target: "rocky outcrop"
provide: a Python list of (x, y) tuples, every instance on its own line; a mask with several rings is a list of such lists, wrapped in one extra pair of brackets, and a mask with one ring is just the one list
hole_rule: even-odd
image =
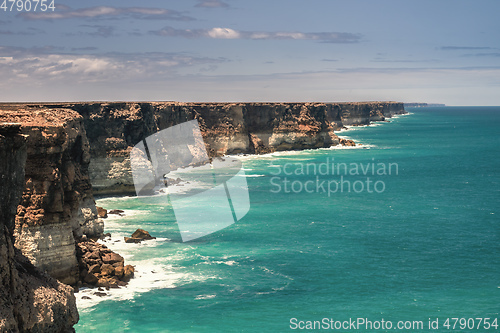
[(21, 124), (20, 132), (26, 136), (27, 154), (24, 189), (17, 211), (14, 230), (15, 246), (37, 267), (47, 272), (53, 277), (67, 284), (74, 284), (78, 281), (79, 273), (74, 242), (84, 235), (91, 237), (102, 235), (104, 223), (98, 218), (88, 172), (88, 165), (90, 161), (89, 146), (82, 118), (77, 112), (66, 109), (45, 109), (41, 110), (17, 109), (0, 111), (0, 122), (16, 122)]
[(354, 142), (339, 139), (333, 132), (347, 125), (366, 125), (373, 121), (382, 121), (396, 114), (405, 113), (403, 103), (390, 102), (342, 103), (201, 103), (151, 102), (149, 103), (65, 103), (50, 105), (25, 105), (24, 107), (34, 110), (42, 110), (48, 108), (62, 108), (74, 110), (82, 116), (90, 146), (90, 158), (89, 172), (94, 194), (135, 194), (130, 167), (129, 153), (133, 146), (148, 136), (160, 130), (190, 120), (197, 119), (210, 157), (240, 153), (259, 154), (285, 150), (295, 150), (325, 147), (340, 144), (352, 145)]
[(0, 173), (2, 180), (0, 191), (0, 332), (66, 332), (73, 331), (72, 326), (78, 322), (78, 314), (72, 288), (61, 283), (36, 268), (14, 246), (15, 217), (18, 205), (25, 186), (25, 165), (27, 153), (26, 137), (20, 134), (21, 124), (9, 124), (1, 123), (0, 128)]
[(91, 240), (89, 241), (79, 242), (77, 245), (77, 255), (79, 259), (79, 267), (80, 271), (81, 285), (88, 287), (93, 287), (116, 288), (120, 286), (126, 286), (128, 281), (134, 276), (134, 267), (130, 265), (124, 265), (124, 258), (108, 249), (106, 246)]

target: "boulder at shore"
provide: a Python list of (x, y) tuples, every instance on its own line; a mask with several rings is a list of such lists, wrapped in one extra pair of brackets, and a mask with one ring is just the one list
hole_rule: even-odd
[(142, 229), (138, 229), (130, 236), (132, 237), (124, 237), (126, 243), (139, 243), (144, 240), (147, 240), (156, 239), (156, 237), (152, 237), (148, 232)]
[(106, 218), (108, 217), (107, 212), (107, 210), (101, 207), (97, 206), (96, 209), (97, 207), (98, 216), (101, 218)]
[(77, 245), (77, 256), (79, 261), (80, 273), (80, 278), (84, 286), (93, 286), (110, 288), (114, 288), (126, 285), (134, 275), (134, 267), (130, 265), (124, 265), (124, 258), (112, 251), (102, 244), (89, 240), (91, 241), (79, 242)]

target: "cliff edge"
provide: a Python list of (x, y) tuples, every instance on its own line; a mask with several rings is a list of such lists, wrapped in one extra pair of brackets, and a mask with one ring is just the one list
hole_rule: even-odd
[[(366, 125), (373, 121), (382, 121), (395, 115), (405, 113), (403, 104), (394, 102), (342, 103), (195, 103), (157, 102), (137, 103), (114, 103), (0, 104), (0, 173), (3, 185), (0, 191), (1, 216), (0, 227), (0, 331), (66, 332), (78, 321), (73, 289), (58, 281), (74, 285), (79, 281), (105, 283), (89, 273), (84, 265), (79, 265), (78, 253), (88, 251), (89, 244), (81, 241), (88, 237), (97, 237), (103, 234), (103, 222), (98, 216), (93, 194), (118, 194), (135, 193), (128, 153), (137, 143), (160, 130), (194, 119), (198, 121), (210, 157), (228, 154), (261, 154), (277, 151), (329, 147), (333, 145), (354, 143), (337, 137), (334, 132), (348, 125)], [(114, 257), (108, 252), (99, 250), (104, 254), (103, 262), (109, 266)], [(123, 262), (119, 261), (113, 270), (124, 271)]]
[(25, 181), (25, 175), (24, 171), (27, 153), (26, 137), (20, 134), (20, 124), (0, 124), (0, 174), (2, 178), (2, 185), (0, 189), (0, 324), (0, 332), (73, 332), (72, 326), (78, 322), (78, 314), (72, 288), (59, 282), (33, 266), (27, 258), (14, 248), (14, 241), (15, 218), (17, 207), (24, 189)]
[(21, 124), (19, 131), (26, 137), (26, 150), (27, 154), (24, 187), (17, 211), (14, 228), (15, 246), (37, 267), (47, 272), (53, 277), (67, 284), (75, 284), (79, 279), (79, 271), (75, 243), (84, 235), (90, 237), (102, 235), (104, 223), (99, 219), (92, 194), (92, 188), (88, 174), (88, 166), (90, 161), (89, 146), (83, 123), (83, 118), (75, 111), (64, 109), (28, 110), (20, 108), (16, 110), (4, 111), (0, 112), (0, 122), (12, 122)]
[(94, 195), (109, 195), (135, 194), (129, 158), (129, 153), (133, 146), (150, 135), (158, 131), (197, 118), (207, 150), (211, 157), (227, 154), (260, 154), (286, 150), (297, 150), (328, 147), (334, 145), (355, 143), (339, 139), (333, 132), (349, 125), (366, 125), (374, 121), (383, 121), (397, 114), (406, 113), (403, 103), (395, 102), (318, 103), (206, 103), (150, 102), (139, 103), (127, 102), (105, 103), (99, 102), (83, 103), (35, 104), (3, 104), (4, 109), (17, 109), (21, 107), (32, 112), (48, 109), (60, 109), (71, 110), (81, 115), (90, 148), (90, 161), (88, 169)]

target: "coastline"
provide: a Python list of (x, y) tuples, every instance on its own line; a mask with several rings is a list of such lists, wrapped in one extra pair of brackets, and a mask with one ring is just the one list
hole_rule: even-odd
[[(497, 253), (497, 237), (490, 231), (497, 225), (498, 209), (493, 204), (499, 197), (494, 191), (498, 173), (494, 167), (499, 155), (481, 157), (494, 148), (498, 140), (495, 131), (499, 113), (489, 122), (473, 109), (454, 114), (447, 110), (418, 112), (385, 127), (365, 127), (351, 133), (351, 137), (376, 144), (378, 148), (366, 150), (303, 152), (303, 156), (278, 156), (274, 165), (291, 164), (290, 170), (296, 170), (293, 163), (323, 163), (328, 159), (347, 163), (398, 162), (401, 175), (374, 178), (386, 182), (387, 190), (380, 194), (358, 193), (338, 193), (329, 197), (323, 193), (271, 193), (269, 159), (261, 160), (259, 156), (243, 164), (249, 175), (266, 175), (248, 179), (252, 201), (252, 212), (238, 223), (201, 241), (188, 244), (171, 242), (146, 248), (136, 254), (136, 259), (158, 258), (161, 264), (179, 277), (173, 288), (151, 290), (134, 296), (134, 301), (102, 302), (90, 309), (81, 312), (82, 320), (76, 331), (89, 332), (95, 329), (106, 331), (108, 327), (97, 318), (116, 316), (112, 321), (118, 329), (128, 327), (137, 332), (141, 327), (177, 331), (188, 330), (195, 325), (197, 331), (231, 331), (232, 322), (210, 320), (223, 312), (234, 319), (234, 327), (242, 328), (249, 316), (263, 318), (251, 331), (280, 330), (288, 318), (317, 319), (309, 311), (328, 317), (332, 312), (343, 318), (359, 314), (375, 321), (383, 310), (386, 320), (424, 320), (429, 317), (441, 318), (452, 313), (467, 316), (472, 308), (491, 317), (497, 313), (498, 265), (491, 265)], [(164, 231), (165, 212), (156, 204), (147, 207), (141, 199), (109, 200), (108, 207), (139, 209), (152, 214), (136, 217), (137, 225), (161, 237), (170, 237)], [(307, 177), (289, 175), (288, 180), (304, 182), (316, 178), (312, 172)], [(129, 233), (134, 223), (132, 217), (119, 228)], [(487, 163), (478, 171), (475, 162), (483, 160)], [(143, 319), (146, 314), (157, 319), (149, 323)], [(465, 162), (465, 168), (449, 168)], [(329, 175), (322, 179), (339, 179)], [(456, 197), (454, 193), (468, 194)], [(128, 326), (120, 324), (126, 319)]]
[[(342, 127), (342, 121), (352, 124), (363, 124), (392, 117), (396, 114), (405, 112), (402, 103), (388, 102), (346, 103), (198, 103), (168, 103), (164, 104), (158, 103), (91, 103), (79, 104), (75, 103), (47, 104), (0, 104), (0, 121), (20, 123), (21, 132), (28, 137), (28, 150), (26, 181), (22, 202), (23, 214), (17, 216), (14, 235), (17, 247), (37, 266), (57, 278), (68, 283), (76, 283), (79, 279), (78, 259), (75, 255), (74, 245), (85, 238), (101, 237), (104, 231), (103, 221), (98, 217), (93, 195), (126, 195), (133, 184), (129, 168), (126, 164), (131, 143), (183, 119), (198, 119), (210, 156), (218, 156), (242, 151), (242, 141), (250, 152), (259, 155), (308, 149), (349, 149), (357, 147), (339, 148), (332, 144), (343, 142), (334, 132), (335, 128)], [(38, 168), (41, 158), (47, 160), (45, 169)], [(43, 239), (56, 239), (50, 246), (44, 245)], [(105, 192), (97, 190), (104, 185), (113, 190)], [(108, 121), (104, 121), (95, 115), (106, 115)], [(41, 232), (41, 237), (30, 236)], [(57, 178), (51, 178), (53, 174), (58, 174)]]
[[(156, 289), (167, 288), (175, 288), (180, 283), (184, 281), (186, 277), (172, 271), (170, 266), (158, 265), (157, 260), (150, 259), (145, 261), (137, 260), (129, 262), (135, 265), (137, 274), (128, 286), (106, 291), (107, 296), (91, 296), (95, 290), (91, 289), (82, 290), (77, 297), (77, 304), (79, 309), (86, 310), (104, 301), (131, 300), (136, 295)], [(378, 146), (370, 145), (357, 144), (354, 146), (347, 146), (339, 145), (323, 148), (285, 151), (281, 151), (264, 154), (249, 154), (225, 155), (229, 157), (235, 157), (243, 161), (262, 160), (267, 160), (281, 157), (312, 154), (315, 155), (319, 152), (325, 152), (337, 150), (368, 149), (375, 148)], [(141, 244), (127, 244), (123, 242), (123, 236), (130, 234), (126, 232), (116, 233), (112, 232), (111, 239), (99, 241), (106, 245), (114, 251), (121, 254), (128, 260), (134, 255), (131, 253), (146, 247), (154, 248), (164, 242), (169, 243), (171, 240), (167, 238), (159, 238), (154, 241), (139, 243)], [(119, 228), (121, 219), (124, 223), (128, 220), (133, 220), (137, 214), (144, 214), (144, 211), (129, 210), (125, 210), (124, 216), (111, 216), (106, 219), (105, 225), (114, 229)], [(110, 210), (115, 208), (112, 203), (122, 200), (127, 201), (137, 196), (134, 195), (130, 196), (126, 195), (122, 196), (114, 195), (112, 196), (102, 196), (98, 198), (96, 204), (99, 206), (106, 206), (111, 202)], [(391, 121), (379, 121), (372, 124), (356, 126), (350, 126), (345, 130), (339, 132), (348, 132), (370, 127), (379, 127), (385, 125), (390, 126)], [(247, 175), (245, 176), (251, 178), (258, 177), (263, 177), (264, 175)], [(89, 296), (93, 299), (82, 299), (83, 296)], [(394, 118), (409, 115), (409, 113), (396, 116)], [(243, 169), (250, 172), (253, 169)], [(196, 280), (196, 276), (191, 278)], [(122, 226), (121, 229), (127, 228)]]

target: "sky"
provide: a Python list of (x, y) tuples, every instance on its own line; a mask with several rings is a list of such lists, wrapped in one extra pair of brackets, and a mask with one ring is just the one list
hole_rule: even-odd
[[(305, 102), (386, 101), (444, 103), (448, 105), (500, 105), (500, 1), (496, 0), (264, 0), (188, 0), (98, 1), (54, 0), (54, 10), (41, 11), (41, 2), (34, 11), (36, 0), (25, 0), (25, 5), (18, 12), (17, 3), (6, 1), (0, 9), (0, 102), (117, 101), (250, 102)], [(27, 1), (33, 6), (28, 12)], [(44, 0), (48, 6), (52, 0)]]

